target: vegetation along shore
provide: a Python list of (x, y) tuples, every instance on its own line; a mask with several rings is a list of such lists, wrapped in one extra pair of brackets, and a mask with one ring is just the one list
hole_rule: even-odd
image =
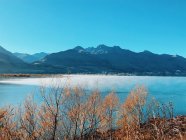
[(34, 102), (34, 98), (30, 97), (27, 98), (22, 106), (17, 108), (10, 106), (0, 108), (0, 140), (57, 140), (61, 139), (68, 140), (167, 140), (174, 139), (182, 140), (186, 139), (186, 116), (175, 116), (172, 102), (161, 104), (155, 99), (148, 96), (148, 91), (143, 87), (137, 87), (131, 91), (124, 102), (120, 102), (116, 94), (113, 92), (108, 93), (106, 97), (102, 97), (100, 92), (97, 90), (92, 91), (91, 93), (87, 93), (82, 87), (69, 88), (68, 86), (62, 88), (55, 86), (48, 89), (41, 87), (40, 90), (43, 101), (41, 104)]

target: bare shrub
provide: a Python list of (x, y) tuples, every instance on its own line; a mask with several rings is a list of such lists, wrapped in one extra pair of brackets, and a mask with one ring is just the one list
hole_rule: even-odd
[(69, 88), (68, 86), (62, 87), (56, 85), (49, 88), (41, 87), (41, 93), (43, 101), (42, 104), (36, 104), (32, 97), (27, 98), (22, 106), (18, 110), (8, 107), (0, 109), (0, 140), (37, 140), (41, 139), (46, 140), (56, 140), (60, 139), (69, 140), (132, 140), (143, 140), (153, 139), (157, 140), (178, 139), (184, 139), (185, 127), (185, 117), (174, 118), (173, 105), (171, 102), (167, 104), (161, 104), (153, 98), (147, 98), (147, 90), (143, 87), (138, 87), (131, 91), (125, 101), (121, 105), (116, 94), (112, 92), (107, 95), (103, 98), (101, 97), (101, 93), (97, 90), (90, 92), (85, 91), (83, 88), (79, 87)]
[(19, 131), (16, 128), (16, 122), (14, 122), (13, 117), (14, 119), (14, 115), (13, 108), (11, 108), (10, 106), (5, 108), (0, 109), (0, 140), (6, 140), (13, 139), (18, 137), (17, 131)]
[(139, 133), (141, 123), (143, 123), (144, 115), (143, 110), (144, 112), (144, 106), (146, 102), (147, 94), (147, 92), (145, 88), (143, 87), (139, 87), (135, 89), (131, 91), (131, 92), (128, 96), (124, 103), (121, 105), (120, 110), (120, 114), (118, 122), (119, 129), (120, 127), (123, 134), (122, 138), (123, 137), (129, 139), (136, 139), (136, 135), (138, 138), (138, 134), (140, 134), (140, 131)]

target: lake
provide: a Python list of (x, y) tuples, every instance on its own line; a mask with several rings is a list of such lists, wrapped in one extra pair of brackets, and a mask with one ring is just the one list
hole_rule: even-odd
[(186, 114), (186, 77), (159, 77), (151, 76), (153, 77), (147, 76), (116, 76), (94, 75), (64, 75), (57, 78), (16, 78), (0, 79), (0, 106), (3, 106), (11, 104), (14, 105), (20, 105), (24, 100), (28, 96), (34, 94), (35, 99), (37, 100), (41, 99), (39, 91), (39, 86), (52, 86), (57, 84), (63, 87), (66, 85), (68, 85), (72, 87), (76, 86), (80, 86), (89, 91), (95, 89), (99, 89), (102, 93), (103, 96), (107, 95), (109, 91), (115, 91), (121, 101), (124, 101), (130, 91), (137, 86), (145, 86), (149, 93), (149, 95), (154, 97), (162, 103), (168, 103), (169, 101), (173, 102), (175, 109), (175, 114), (180, 115)]

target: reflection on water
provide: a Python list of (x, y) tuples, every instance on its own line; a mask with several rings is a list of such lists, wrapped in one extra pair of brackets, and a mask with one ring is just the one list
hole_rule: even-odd
[(122, 101), (126, 98), (131, 89), (138, 85), (142, 85), (147, 88), (151, 96), (153, 96), (161, 102), (166, 102), (171, 101), (174, 103), (176, 114), (186, 114), (186, 77), (157, 77), (139, 76), (141, 77), (133, 76), (103, 76), (97, 75), (93, 76), (87, 75), (72, 75), (70, 76), (66, 76), (59, 78), (30, 78), (12, 79), (0, 80), (0, 106), (11, 104), (19, 104), (29, 95), (35, 94), (34, 95), (37, 101), (41, 100), (39, 92), (39, 86), (48, 86), (59, 85), (63, 87), (66, 85), (73, 87), (74, 86), (82, 86), (87, 90), (98, 89), (105, 95), (112, 90), (116, 91), (119, 97)]

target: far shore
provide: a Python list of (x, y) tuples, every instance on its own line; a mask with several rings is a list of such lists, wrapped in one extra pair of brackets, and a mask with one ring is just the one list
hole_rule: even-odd
[(81, 73), (77, 73), (75, 74), (0, 74), (0, 78), (36, 78), (51, 77), (59, 77), (69, 75), (90, 75), (95, 76), (93, 75), (108, 76), (148, 76), (155, 77), (153, 76), (162, 77), (186, 77), (186, 76), (174, 75), (143, 75), (127, 74), (101, 74), (97, 73), (99, 74), (93, 74)]
[(0, 78), (34, 78), (47, 77), (51, 77), (55, 75), (52, 74), (0, 74)]
[(157, 77), (186, 77), (186, 75), (150, 75), (146, 74), (142, 75), (144, 74), (140, 75), (136, 74), (122, 73), (115, 74), (111, 73), (107, 74), (103, 73), (75, 73), (67, 74), (69, 73), (64, 74), (66, 73), (62, 74), (32, 74), (26, 73), (28, 74), (16, 73), (11, 73), (7, 74), (0, 74), (0, 78), (37, 78), (52, 77), (61, 77), (61, 76), (63, 77), (69, 75), (86, 75), (93, 76), (97, 75), (104, 76), (142, 76)]

